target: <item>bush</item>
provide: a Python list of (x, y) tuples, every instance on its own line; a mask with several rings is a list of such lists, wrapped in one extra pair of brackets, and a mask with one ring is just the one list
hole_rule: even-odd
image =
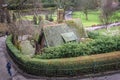
[(48, 20), (52, 22), (53, 20), (54, 22), (54, 20), (51, 16)]
[[(82, 74), (86, 74), (98, 72), (110, 70), (119, 69), (120, 67), (120, 52), (116, 52), (104, 54), (94, 55), (90, 56), (78, 57), (72, 58), (56, 59), (41, 59), (31, 58), (24, 55), (14, 46), (11, 40), (12, 38), (12, 36), (9, 36), (6, 41), (6, 45), (8, 50), (9, 55), (11, 56), (14, 61), (18, 66), (21, 69), (25, 72), (26, 72), (33, 75), (44, 76), (74, 76)], [(74, 46), (77, 44), (73, 44), (70, 46), (69, 47), (66, 43), (65, 47), (74, 48), (75, 48), (79, 46)], [(83, 49), (87, 49), (85, 48), (81, 48), (81, 50)], [(115, 38), (117, 42), (118, 39)], [(86, 47), (83, 43), (82, 45)], [(74, 49), (71, 50), (75, 51)]]
[(102, 36), (104, 36), (99, 34), (100, 33), (94, 32), (88, 32), (88, 37), (94, 39), (96, 39)]
[(42, 5), (44, 8), (55, 7), (56, 7), (56, 4), (52, 3), (45, 3)]
[(37, 55), (36, 58), (48, 59), (61, 58), (78, 57), (77, 56), (89, 55), (90, 52), (91, 54), (91, 49), (88, 47), (90, 46), (88, 46), (84, 43), (80, 43), (78, 46), (78, 43), (69, 43), (67, 44), (66, 44), (62, 46), (57, 47), (45, 48), (43, 53), (41, 54), (43, 55)]
[(27, 4), (23, 6), (19, 6), (15, 4), (13, 4), (9, 6), (8, 5), (8, 9), (13, 10), (18, 10), (25, 9), (29, 9), (33, 8), (33, 5), (31, 4)]
[[(100, 36), (102, 35), (92, 33), (93, 35), (91, 36), (89, 36), (95, 40), (92, 40), (88, 42), (84, 43), (85, 42), (77, 43), (68, 43), (58, 47), (55, 47), (45, 48), (43, 53), (40, 55), (35, 56), (35, 57), (41, 59), (39, 58), (44, 59), (48, 59), (63, 58), (75, 57), (82, 56), (95, 54), (99, 54), (115, 51), (119, 51), (120, 49), (120, 40), (119, 36), (114, 37)], [(98, 36), (96, 38), (96, 35), (100, 35)]]
[[(103, 53), (112, 52), (118, 50), (116, 51), (120, 50), (117, 45), (117, 43), (120, 41), (117, 41), (112, 38), (109, 37), (107, 38), (108, 37), (104, 38), (106, 37), (99, 39), (94, 39), (96, 40), (91, 42), (87, 45), (90, 46), (91, 46), (92, 52), (92, 54), (99, 54)], [(116, 39), (119, 40), (119, 38)], [(120, 45), (120, 44), (119, 43), (119, 45)]]

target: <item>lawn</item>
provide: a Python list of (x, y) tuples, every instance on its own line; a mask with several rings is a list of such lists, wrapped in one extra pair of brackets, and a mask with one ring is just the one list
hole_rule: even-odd
[[(75, 11), (75, 13), (74, 11), (72, 17), (75, 18), (80, 18), (82, 21), (84, 26), (87, 27), (94, 26), (95, 25), (102, 24), (100, 21), (99, 17), (100, 13), (100, 11), (89, 11), (88, 14), (88, 20), (86, 20), (85, 15), (83, 12), (79, 11)], [(30, 15), (22, 17), (23, 20), (27, 19), (25, 20), (31, 20), (32, 22), (33, 18), (33, 15)], [(119, 18), (120, 13), (118, 10), (116, 13), (117, 16), (114, 16), (114, 18), (111, 16), (113, 19), (113, 21), (117, 21), (116, 18)], [(52, 16), (53, 16), (54, 21), (58, 20), (57, 19), (57, 16), (55, 12)], [(44, 14), (40, 15), (44, 18), (42, 19), (45, 19), (45, 15)], [(39, 16), (39, 15), (38, 14), (38, 16)]]
[[(24, 20), (28, 20), (33, 21), (33, 15), (26, 15), (28, 16), (24, 16), (20, 19)], [(55, 22), (57, 20), (57, 16), (55, 15), (52, 16), (52, 17), (54, 20)], [(45, 19), (45, 15), (41, 14), (43, 15), (37, 15), (37, 17), (40, 16), (42, 16), (43, 19)]]
[(95, 32), (96, 32), (103, 35), (113, 36), (120, 35), (120, 26), (116, 27), (112, 27), (107, 29), (109, 30), (103, 29), (102, 29), (94, 31)]
[(100, 24), (99, 16), (100, 12), (98, 11), (90, 11), (88, 14), (88, 20), (85, 19), (85, 16), (83, 12), (78, 11), (73, 13), (73, 18), (80, 18), (82, 20), (83, 24), (85, 27), (95, 25)]
[[(85, 15), (83, 12), (78, 11), (73, 13), (73, 18), (80, 18), (82, 21), (84, 26), (86, 27), (94, 25), (101, 24), (99, 17), (100, 13), (100, 11), (89, 11), (88, 14), (88, 20), (86, 20)], [(111, 16), (113, 22), (118, 21), (120, 20), (120, 11), (118, 11), (114, 13), (115, 14)]]
[[(98, 11), (90, 11), (88, 15), (88, 20), (89, 18), (88, 22), (85, 18), (85, 17), (84, 13), (80, 12), (74, 12), (73, 14), (73, 18), (81, 18), (82, 21), (84, 26), (87, 26), (85, 27), (90, 26), (100, 24), (99, 17), (98, 16), (100, 12)], [(33, 20), (33, 15), (27, 15), (29, 16), (25, 16), (21, 18), (24, 19), (25, 21), (25, 19), (29, 20)], [(58, 20), (55, 18), (57, 18), (56, 14), (54, 14), (53, 17), (54, 20)], [(43, 18), (45, 18), (44, 14), (43, 16), (42, 14)]]

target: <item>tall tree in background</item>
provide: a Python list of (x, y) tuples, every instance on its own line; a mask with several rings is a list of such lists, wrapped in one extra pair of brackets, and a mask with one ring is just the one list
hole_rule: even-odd
[(88, 20), (88, 13), (89, 5), (92, 4), (88, 1), (90, 0), (81, 0), (81, 5), (83, 13), (85, 14), (86, 20)]
[(96, 9), (97, 5), (97, 4), (96, 0), (76, 0), (76, 4), (75, 4), (77, 9), (83, 12), (85, 15), (86, 20), (90, 20), (88, 18), (88, 14), (89, 10), (93, 9), (91, 10)]
[(100, 15), (102, 23), (106, 25), (106, 29), (107, 29), (107, 25), (112, 21), (112, 17), (111, 17), (115, 11), (117, 6), (117, 3), (114, 2), (114, 0), (101, 0), (101, 17)]
[(55, 4), (56, 3), (58, 8), (61, 8), (65, 10), (65, 11), (68, 10), (75, 5), (76, 0), (55, 0)]
[(10, 16), (9, 12), (7, 8), (7, 3), (6, 5), (5, 0), (0, 0), (0, 22), (3, 23), (7, 21), (7, 23), (10, 23), (11, 22), (10, 17)]

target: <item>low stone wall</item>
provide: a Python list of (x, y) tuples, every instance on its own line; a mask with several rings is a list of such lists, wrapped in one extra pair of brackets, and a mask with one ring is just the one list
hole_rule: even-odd
[(7, 26), (5, 25), (7, 24), (1, 23), (0, 24), (0, 37), (6, 35), (6, 33), (8, 30)]

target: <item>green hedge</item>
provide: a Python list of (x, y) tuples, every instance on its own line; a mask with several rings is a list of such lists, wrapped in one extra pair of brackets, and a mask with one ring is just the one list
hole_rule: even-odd
[(33, 5), (31, 4), (27, 4), (23, 6), (18, 6), (18, 4), (13, 4), (9, 6), (8, 5), (8, 9), (13, 10), (18, 10), (25, 9), (29, 9), (33, 8)]
[(42, 5), (44, 8), (55, 7), (56, 7), (56, 4), (52, 3), (45, 3)]
[(7, 41), (6, 39), (6, 44), (8, 51), (9, 54), (14, 61), (18, 66), (21, 69), (25, 72), (31, 74), (41, 76), (74, 76), (84, 74), (94, 73), (104, 71), (119, 69), (120, 67), (120, 59), (119, 55), (120, 57), (120, 52), (109, 53), (107, 54), (102, 54), (90, 56), (78, 57), (73, 58), (57, 59), (41, 59), (31, 58), (24, 55), (13, 45), (12, 40), (12, 36), (8, 36)]

